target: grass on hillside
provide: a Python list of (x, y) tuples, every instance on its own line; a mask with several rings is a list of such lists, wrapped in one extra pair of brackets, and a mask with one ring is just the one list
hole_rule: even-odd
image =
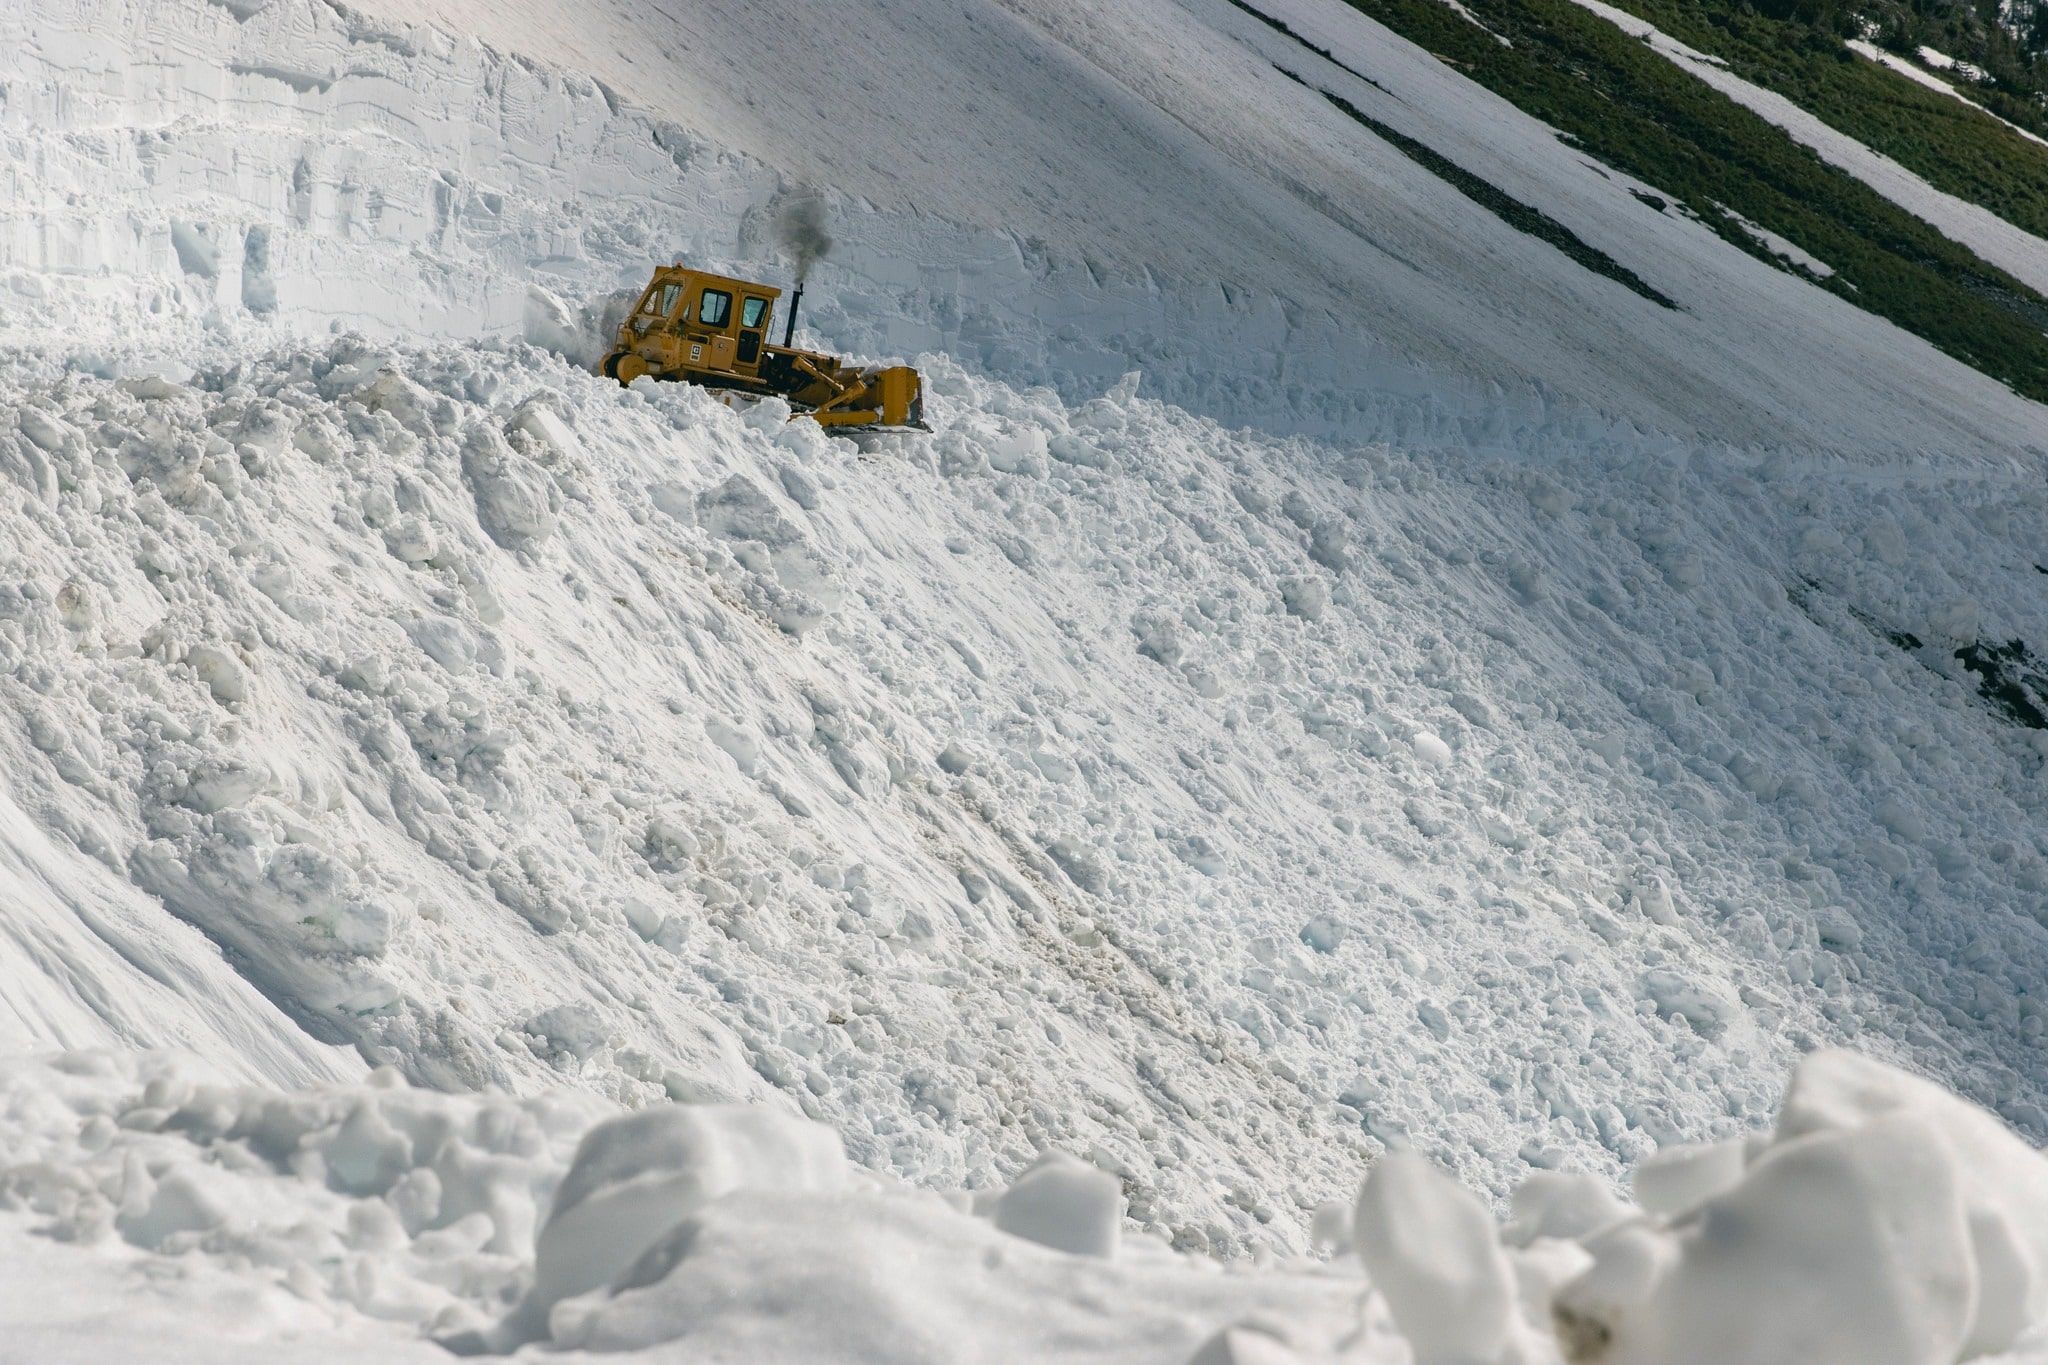
[[(1829, 30), (1742, 12), (1732, 0), (1610, 0), (1694, 48), (1726, 60), (1737, 75), (1785, 97), (1843, 133), (1899, 162), (1938, 188), (1986, 208), (2027, 231), (2048, 240), (2048, 149), (1951, 97), (1856, 56)], [(1996, 89), (1959, 85), (1962, 95), (2041, 136), (2048, 136), (2048, 108)]]
[(1596, 159), (1681, 201), (1687, 210), (1730, 243), (1781, 269), (1792, 269), (1724, 210), (1729, 210), (1810, 252), (1836, 272), (1817, 285), (1901, 327), (2028, 397), (2048, 403), (2048, 301), (1791, 140), (1787, 134), (1570, 0), (1465, 0), (1484, 28), (1437, 0), (1348, 0), (1354, 7), (1464, 71), (1469, 77), (1562, 133)]

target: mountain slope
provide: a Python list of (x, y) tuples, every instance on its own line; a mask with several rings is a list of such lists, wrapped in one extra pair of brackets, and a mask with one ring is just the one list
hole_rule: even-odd
[[(1619, 1168), (1651, 1137), (1721, 1130), (1765, 1111), (1789, 1045), (1876, 1028), (1923, 1065), (2032, 1124), (2039, 1105), (2028, 1002), (2042, 892), (2029, 735), (1974, 688), (2039, 687), (2006, 641), (2039, 642), (2037, 479), (1999, 469), (1848, 476), (1804, 461), (1644, 438), (1567, 406), (1484, 399), (1437, 379), (1392, 394), (1349, 383), (1358, 422), (1403, 433), (1384, 449), (1227, 434), (1118, 390), (1085, 405), (981, 381), (932, 357), (942, 433), (874, 463), (794, 427), (774, 440), (688, 392), (623, 397), (532, 352), (262, 348), (324, 323), (568, 335), (577, 324), (530, 281), (585, 294), (635, 274), (654, 236), (748, 253), (775, 174), (621, 110), (597, 88), (424, 32), (388, 32), (313, 6), (136, 11), (117, 44), (176, 40), (176, 79), (152, 82), (79, 38), (84, 8), (37, 18), (13, 132), (43, 158), (16, 163), (43, 252), (14, 265), (30, 323), (82, 298), (211, 366), (195, 384), (50, 378), (55, 355), (23, 350), (9, 469), (18, 500), (12, 654), (30, 816), (206, 932), (276, 1008), (266, 1027), (356, 1049), (435, 1085), (531, 1084), (561, 1068), (616, 1096), (776, 1084), (859, 1125), (898, 1115), (861, 1155), (938, 1179), (1008, 1168), (1039, 1141), (1143, 1132), (1130, 1098), (1249, 1045), (1238, 1104), (1390, 1134), (1434, 1130), (1459, 1168), (1499, 1190), (1527, 1147)], [(816, 1062), (874, 965), (833, 964), (835, 935), (915, 960), (964, 914), (941, 970), (995, 992), (1019, 952), (1051, 975), (1023, 1018), (940, 1060), (957, 1008), (908, 981), (884, 993), (918, 1020), (884, 1080), (838, 1086)], [(1626, 311), (1672, 312), (1576, 265), (1390, 151), (1387, 214), (1441, 213), (1440, 251), (1484, 245)], [(1570, 217), (1601, 250), (1659, 239), (1694, 271), (1685, 299), (1718, 270), (1770, 316), (1780, 277), (1666, 214), (1573, 214), (1530, 166), (1498, 183)], [(887, 245), (961, 248), (971, 231), (847, 206), (850, 268), (821, 282), (818, 326), (871, 335), (903, 322), (857, 273)], [(670, 990), (659, 934), (717, 920), (701, 951), (793, 955), (771, 1003), (709, 966), (683, 1015), (640, 1005)], [(1522, 917), (1555, 915), (1561, 944), (1602, 964), (1570, 990), (1498, 962)], [(1070, 1009), (1090, 1017), (1115, 1098), (1087, 1102), (1035, 1039)], [(1488, 103), (1388, 40), (1406, 78), (1389, 98), (1448, 117)], [(1457, 964), (1339, 945), (1433, 939), (1442, 896), (1474, 927)], [(1231, 330), (1196, 338), (1166, 382), (1228, 394)], [(981, 363), (1036, 372), (1067, 340), (990, 330)], [(81, 204), (157, 206), (127, 243), (80, 235)], [(954, 260), (956, 328), (1016, 275)], [(1876, 337), (1869, 319), (1813, 292), (1779, 321)], [(1234, 10), (1249, 38), (1177, 37), (1243, 66), (1256, 41), (1300, 45)], [(111, 328), (82, 328), (101, 371), (157, 363)], [(1563, 1063), (1516, 1025), (1543, 998), (1579, 1052)], [(1161, 1205), (1212, 1218), (1224, 1245), (1253, 1229), (1190, 1186)], [(1212, 964), (1189, 959), (1188, 905), (1229, 917)], [(1438, 1059), (1416, 1074), (1362, 1062), (1383, 1033)], [(1491, 154), (1570, 155), (1507, 118)], [(1716, 1047), (1708, 1099), (1662, 1055)], [(1601, 1110), (1609, 1074), (1655, 1100), (1636, 1115)], [(111, 948), (84, 978), (148, 986)], [(1272, 1165), (1317, 1170), (1326, 1138), (1308, 1135)], [(1470, 461), (1499, 449), (1543, 455), (1549, 472)], [(800, 905), (808, 928), (760, 927), (763, 907)], [(1114, 289), (1077, 283), (1080, 316), (1112, 307)], [(1809, 417), (1843, 412), (1809, 367)], [(99, 1013), (112, 1037), (134, 1032), (117, 994)], [(1909, 397), (1865, 414), (1907, 432)], [(1163, 241), (1183, 252), (1216, 251), (1193, 227)], [(1316, 412), (1308, 383), (1263, 397)], [(1795, 698), (1816, 677), (1835, 694), (1818, 709)], [(1012, 1099), (969, 1098), (1013, 1071)], [(1525, 303), (1531, 330), (1572, 314)], [(70, 1041), (49, 1010), (30, 1036)], [(1249, 1131), (1225, 1120), (1215, 1162)]]
[[(761, 160), (751, 169), (597, 98), (599, 92), (418, 33), (293, 4), (267, 5), (239, 24), (227, 9), (174, 6), (103, 22), (88, 2), (13, 20), (17, 133), (56, 167), (73, 155), (120, 172), (94, 186), (143, 221), (230, 225), (215, 274), (230, 281), (260, 221), (279, 309), (409, 330), (514, 326), (520, 273), (612, 288), (671, 250), (774, 269), (773, 250), (744, 220), (785, 178), (817, 180), (845, 197), (840, 249), (819, 279), (814, 321), (841, 345), (905, 353), (940, 344), (1018, 382), (1055, 381), (1073, 398), (1142, 363), (1160, 395), (1227, 420), (1388, 439), (1476, 413), (1511, 423), (1501, 443), (1530, 452), (1585, 434), (1585, 414), (1681, 436), (1826, 449), (1866, 460), (2005, 458), (2036, 440), (2037, 410), (1864, 314), (1748, 257), (1699, 224), (1657, 213), (1538, 124), (1349, 10), (1382, 63), (1368, 73), (1395, 96), (1333, 69), (1330, 89), (1563, 225), (1681, 305), (1676, 316), (1501, 221), (1273, 67), (1303, 61), (1300, 47), (1222, 0), (1193, 6), (1138, 0), (1113, 12), (1064, 5), (855, 7), (846, 27), (873, 35), (856, 62), (839, 59), (799, 5), (666, 17), (653, 7), (427, 9), (491, 41), (570, 60), (638, 107)], [(35, 91), (64, 87), (74, 35), (98, 29), (133, 44), (220, 50), (236, 76), (160, 91), (95, 76), (103, 92), (19, 131)], [(318, 265), (375, 242), (486, 257), (404, 290), (329, 300)], [(166, 175), (213, 137), (235, 142), (241, 174), (197, 182)], [(368, 153), (413, 119), (435, 129), (431, 154), (381, 165)], [(181, 155), (136, 165), (120, 124), (165, 126)], [(696, 206), (662, 241), (625, 200)], [(803, 71), (810, 98), (777, 95), (769, 71)], [(170, 254), (167, 224), (146, 248), (154, 268)], [(420, 258), (399, 252), (397, 278), (414, 279)], [(915, 199), (888, 179), (917, 176)], [(396, 99), (401, 124), (375, 114)]]
[[(1566, 1280), (1634, 1246), (1671, 1274), (1646, 1320), (1803, 1329), (1688, 1266), (1698, 1199), (1762, 1213), (1738, 1263), (1772, 1284), (1879, 1284), (1825, 1298), (1878, 1339), (1923, 1278), (1949, 1296), (1888, 1340), (2005, 1347), (2045, 1314), (2031, 1280), (1874, 1268), (1864, 1216), (1910, 1220), (1934, 1270), (2031, 1243), (2039, 1161), (2004, 1129), (2047, 1134), (2046, 514), (2035, 407), (1616, 181), (1419, 50), (1358, 26), (1385, 86), (1316, 68), (1381, 134), (1273, 65), (1303, 45), (1231, 7), (897, 9), (871, 63), (824, 71), (853, 109), (913, 89), (928, 122), (801, 135), (817, 108), (761, 99), (754, 72), (808, 70), (819, 38), (723, 11), (626, 90), (624, 10), (513, 10), (521, 42), (584, 42), (608, 86), (451, 36), (312, 4), (73, 3), (0, 18), (8, 308), (0, 320), (0, 1045), (61, 1054), (0, 1065), (0, 1260), (26, 1261), (24, 1225), (58, 1239), (78, 1293), (7, 1310), (47, 1340), (106, 1344), (92, 1314), (174, 1271), (181, 1289), (141, 1295), (189, 1335), (211, 1304), (256, 1342), (437, 1336), (662, 1353), (689, 1335), (766, 1359), (836, 1339), (872, 1360), (1005, 1352), (1028, 1330), (1075, 1359), (1398, 1361), (1444, 1321), (1540, 1362), (1614, 1327), (1617, 1298), (1551, 1313)], [(934, 432), (850, 440), (685, 386), (616, 387), (574, 365), (607, 294), (665, 256), (772, 273), (772, 208), (799, 175), (826, 180), (842, 242), (815, 282), (814, 336), (913, 356), (929, 380)], [(1845, 1222), (1781, 1219), (1814, 1160)], [(1706, 1330), (1632, 1352), (1659, 1365), (1731, 1358)], [(2005, 1122), (1835, 1051), (1838, 1043), (1941, 1080)], [(1462, 1249), (1441, 1295), (1408, 1262), (1442, 1238)], [(920, 177), (880, 189), (804, 145)], [(1511, 1229), (1403, 1149), (1515, 1208)], [(579, 1293), (556, 1282), (555, 1257), (610, 1264)], [(1612, 1191), (1668, 1147), (1636, 1213)], [(1407, 1191), (1354, 1203), (1366, 1168)]]

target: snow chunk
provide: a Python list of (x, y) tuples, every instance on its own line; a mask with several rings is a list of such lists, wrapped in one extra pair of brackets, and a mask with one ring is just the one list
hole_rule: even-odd
[(1001, 1196), (993, 1216), (997, 1228), (1048, 1247), (1078, 1255), (1112, 1257), (1117, 1249), (1123, 1214), (1121, 1184), (1115, 1177), (1063, 1152), (1047, 1152)]
[(1170, 617), (1158, 612), (1142, 612), (1132, 618), (1131, 629), (1138, 641), (1138, 652), (1168, 667), (1173, 667), (1180, 661), (1182, 654), (1178, 628)]
[(1874, 816), (1878, 824), (1901, 840), (1915, 844), (1924, 843), (1928, 833), (1926, 823), (1921, 816), (1897, 797), (1890, 797), (1880, 805)]
[(608, 1120), (586, 1133), (537, 1239), (534, 1288), (506, 1327), (510, 1337), (499, 1349), (539, 1336), (551, 1308), (560, 1300), (610, 1283), (671, 1229), (709, 1203), (736, 1190), (828, 1191), (844, 1183), (846, 1164), (837, 1136), (828, 1129), (758, 1105), (667, 1106)]
[(61, 455), (85, 449), (83, 439), (75, 427), (61, 418), (32, 406), (23, 406), (16, 411), (16, 420), (23, 434), (39, 449), (51, 455)]
[(1515, 1298), (1512, 1274), (1499, 1244), (1492, 1219), (1477, 1198), (1412, 1151), (1394, 1151), (1382, 1156), (1363, 1186), (1355, 1211), (1354, 1247), (1414, 1351), (1416, 1365), (1489, 1365), (1502, 1360), (1509, 1347)]
[(1042, 429), (1030, 427), (1023, 430), (997, 435), (990, 439), (987, 448), (987, 458), (991, 466), (1000, 472), (1021, 474), (1030, 477), (1043, 478), (1047, 472), (1048, 440)]
[(1636, 902), (1646, 916), (1654, 922), (1669, 927), (1675, 927), (1681, 922), (1671, 891), (1661, 876), (1651, 873), (1642, 877), (1632, 889)]
[(261, 767), (226, 760), (209, 760), (195, 766), (188, 776), (183, 802), (192, 808), (207, 814), (213, 814), (246, 804), (269, 784), (270, 774)]
[(716, 716), (706, 716), (704, 723), (706, 735), (722, 750), (730, 756), (741, 773), (751, 777), (756, 776), (761, 772), (762, 754), (760, 742), (754, 734)]
[(408, 631), (422, 650), (448, 673), (460, 674), (468, 671), (475, 663), (479, 647), (475, 635), (459, 621), (444, 616), (427, 616), (411, 624)]
[(1525, 1247), (1540, 1238), (1580, 1240), (1631, 1216), (1631, 1210), (1614, 1195), (1607, 1182), (1588, 1175), (1539, 1170), (1523, 1181), (1512, 1198), (1510, 1222), (1501, 1229), (1501, 1240), (1509, 1246)]
[(1343, 923), (1326, 915), (1318, 915), (1310, 918), (1300, 931), (1299, 938), (1318, 953), (1333, 954), (1341, 947), (1349, 933), (1348, 927)]
[(524, 404), (514, 415), (511, 426), (532, 436), (557, 457), (579, 463), (585, 462), (587, 458), (582, 444), (557, 412), (545, 403), (536, 400)]
[(1981, 1270), (1980, 1301), (1970, 1336), (1971, 1354), (2005, 1349), (2025, 1324), (2048, 1322), (2048, 1162), (1990, 1114), (1933, 1084), (1846, 1050), (1827, 1050), (1803, 1061), (1786, 1095), (1778, 1125), (1778, 1141), (1826, 1133), (1856, 1132), (1902, 1114), (1926, 1122), (1952, 1157), (1958, 1199), (1969, 1229), (1972, 1257)]
[(1330, 602), (1330, 592), (1326, 583), (1320, 578), (1308, 576), (1291, 576), (1281, 580), (1280, 588), (1283, 602), (1288, 613), (1309, 621), (1321, 620)]
[(1439, 768), (1447, 767), (1452, 761), (1453, 754), (1448, 744), (1434, 733), (1422, 730), (1410, 739), (1411, 748), (1418, 759), (1429, 766)]
[(1848, 910), (1837, 905), (1817, 909), (1814, 916), (1815, 929), (1822, 944), (1846, 952), (1859, 950), (1863, 941), (1863, 930)]
[(208, 687), (215, 700), (224, 703), (238, 703), (247, 699), (249, 689), (248, 672), (234, 652), (225, 647), (208, 644), (192, 646), (185, 654), (185, 661)]
[(1676, 1232), (1676, 1255), (1642, 1303), (1609, 1319), (1613, 1365), (1721, 1365), (1733, 1361), (1797, 1360), (1804, 1365), (1929, 1365), (1956, 1360), (1968, 1339), (1976, 1290), (1969, 1226), (1959, 1194), (1953, 1154), (1932, 1122), (1913, 1114), (1897, 1114), (1848, 1132), (1822, 1132), (1772, 1146), (1733, 1189), (1703, 1204)]
[(220, 1226), (231, 1218), (232, 1206), (222, 1187), (225, 1183), (217, 1173), (195, 1163), (183, 1163), (160, 1180), (152, 1180), (141, 1162), (134, 1161), (127, 1172), (122, 1212), (116, 1223), (125, 1239), (137, 1246), (154, 1251), (179, 1234), (203, 1232)]
[(532, 1017), (522, 1027), (524, 1032), (544, 1040), (551, 1049), (568, 1053), (581, 1062), (607, 1045), (607, 1032), (603, 1019), (588, 1003), (571, 1001), (555, 1006)]
[(555, 514), (561, 504), (561, 495), (546, 472), (513, 451), (499, 432), (482, 422), (471, 427), (465, 441), (461, 468), (474, 493), (480, 525), (491, 538), (506, 549), (530, 549), (553, 534), (556, 524)]
[(355, 1104), (347, 1117), (321, 1150), (331, 1180), (339, 1189), (356, 1194), (381, 1194), (390, 1189), (413, 1165), (414, 1152), (411, 1141), (388, 1122), (381, 1107), (366, 1097)]
[(1653, 1214), (1677, 1216), (1734, 1186), (1744, 1173), (1746, 1139), (1735, 1138), (1712, 1144), (1680, 1144), (1660, 1150), (1640, 1163), (1633, 1174), (1631, 1189), (1640, 1205)]
[(1715, 983), (1666, 968), (1654, 968), (1641, 975), (1640, 985), (1645, 997), (1653, 1003), (1658, 1013), (1668, 1018), (1683, 1018), (1701, 1036), (1711, 1039), (1719, 1038), (1730, 1020), (1737, 1012), (1737, 1005)]

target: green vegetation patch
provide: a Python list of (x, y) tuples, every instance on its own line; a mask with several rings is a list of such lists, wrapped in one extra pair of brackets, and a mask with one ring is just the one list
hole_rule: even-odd
[[(1832, 25), (1858, 22), (1848, 16), (1786, 4), (1783, 12), (1812, 19), (1772, 18), (1740, 0), (1609, 0), (1692, 47), (1727, 61), (1732, 72), (1788, 99), (1833, 128), (1895, 160), (1941, 190), (1977, 204), (2029, 232), (2048, 240), (2048, 149), (1977, 109), (1854, 54)], [(2048, 106), (2040, 92), (2048, 83), (2048, 64), (2011, 57), (1985, 69), (1992, 83), (1954, 82), (1962, 96), (2039, 135), (2048, 137)], [(1996, 42), (1963, 42), (1967, 35), (1928, 23), (1914, 28), (1901, 19), (1882, 31), (1893, 47), (1908, 53), (1921, 42), (1951, 55), (2007, 51)]]
[(1782, 131), (1570, 0), (1465, 0), (1477, 24), (1437, 0), (1347, 0), (1352, 6), (1455, 66), (1481, 85), (1567, 136), (1589, 156), (1676, 199), (1701, 224), (1762, 261), (1810, 280), (1755, 237), (1729, 211), (1794, 244), (1833, 269), (1818, 286), (1929, 341), (1942, 351), (2038, 401), (2048, 401), (2048, 339), (2040, 326), (2048, 301), (1847, 174), (1828, 166)]

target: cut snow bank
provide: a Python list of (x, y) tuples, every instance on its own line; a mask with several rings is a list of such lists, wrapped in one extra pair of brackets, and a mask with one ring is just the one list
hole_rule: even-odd
[[(1083, 400), (1139, 365), (1154, 395), (1227, 422), (1361, 440), (1441, 441), (1530, 458), (1641, 441), (1638, 431), (1832, 450), (1857, 460), (2005, 460), (2038, 441), (2038, 415), (1999, 385), (1820, 290), (1803, 290), (1695, 223), (1651, 212), (1547, 129), (1341, 4), (1279, 7), (1374, 86), (1217, 0), (1196, 13), (1175, 1), (863, 4), (853, 26), (876, 36), (858, 64), (820, 41), (806, 4), (692, 11), (688, 44), (673, 41), (678, 21), (641, 0), (475, 6), (459, 0), (344, 9), (316, 1), (68, 0), (0, 12), (0, 339), (34, 363), (109, 373), (211, 362), (249, 344), (340, 329), (406, 339), (523, 335), (587, 361), (609, 299), (672, 258), (787, 281), (772, 225), (794, 177), (826, 187), (837, 246), (810, 281), (805, 320), (824, 344), (877, 357), (943, 350), (983, 373)], [(1497, 219), (1280, 71), (1300, 73), (1552, 218), (1681, 306), (1660, 308)]]
[[(0, 1126), (7, 1196), (76, 1246), (0, 1234), (35, 1293), (7, 1338), (59, 1360), (117, 1300), (227, 1356), (244, 1340), (370, 1340), (397, 1359), (419, 1336), (773, 1358), (1303, 1360), (1548, 1351), (1564, 1303), (1570, 1353), (1695, 1360), (1753, 1267), (1822, 1261), (1839, 1301), (1899, 1290), (1870, 1320), (1931, 1360), (2037, 1324), (2032, 1205), (1954, 1174), (2018, 1161), (2005, 1135), (1838, 1059), (1809, 1064), (1790, 1109), (1820, 1126), (1751, 1150), (1795, 1057), (1849, 1039), (2047, 1133), (2048, 848), (2041, 833), (2048, 492), (2014, 461), (2036, 413), (1832, 299), (1778, 312), (1785, 277), (1635, 201), (1438, 65), (1353, 18), (1330, 41), (1401, 94), (1342, 85), (1373, 116), (1444, 145), (1689, 302), (1647, 330), (1634, 297), (1459, 209), (1405, 157), (1297, 115), (1321, 104), (1270, 69), (1299, 48), (1232, 9), (1193, 37), (1207, 84), (1122, 61), (1179, 9), (1006, 9), (1116, 70), (1127, 126), (1187, 154), (1144, 165), (1199, 199), (1219, 156), (1133, 89), (1238, 103), (1315, 134), (1307, 166), (1256, 142), (1232, 155), (1350, 190), (1350, 227), (1254, 178), (1226, 197), (1301, 231), (1259, 291), (1178, 294), (1131, 256), (1104, 273), (1027, 238), (846, 199), (813, 320), (834, 337), (922, 354), (937, 433), (852, 442), (690, 389), (605, 384), (506, 334), (572, 351), (657, 254), (764, 269), (776, 173), (639, 117), (595, 83), (300, 0), (234, 6), (81, 0), (0, 14), (7, 355), (0, 371), (0, 861), (7, 1048), (187, 1046), (221, 1075), (115, 1054), (8, 1065)], [(1397, 393), (1353, 323), (1279, 300), (1334, 298), (1517, 383), (1551, 366), (1618, 410), (1853, 449), (1866, 466), (1643, 436), (1570, 400), (1487, 398), (1424, 376)], [(1188, 261), (1248, 251), (1243, 221), (1163, 213)], [(1156, 393), (1340, 433), (1330, 442), (1227, 430)], [(1358, 1247), (1380, 1283), (1292, 1263), (1311, 1236)], [(1645, 1218), (1615, 1211), (1612, 1184), (1653, 1152), (1711, 1139), (1648, 1168)], [(1511, 1247), (1461, 1186), (1516, 1203)], [(1866, 1232), (1899, 1226), (1946, 1257), (1937, 1267)], [(1363, 241), (1377, 269), (1326, 290)], [(1195, 1256), (1289, 1261), (1267, 1277)], [(665, 1118), (599, 1129), (616, 1105)]]
[[(856, 1365), (1014, 1360), (1100, 1365), (1707, 1365), (1788, 1360), (1818, 1365), (2038, 1364), (2048, 1354), (2048, 1163), (1984, 1111), (1856, 1053), (1821, 1051), (1799, 1064), (1774, 1131), (1731, 1147), (1664, 1149), (1643, 1171), (1714, 1167), (1680, 1205), (1629, 1206), (1591, 1176), (1538, 1173), (1516, 1194), (1514, 1221), (1498, 1227), (1483, 1202), (1413, 1152), (1390, 1153), (1369, 1168), (1349, 1224), (1333, 1223), (1325, 1254), (1227, 1270), (1144, 1237), (1103, 1245), (1093, 1237), (1094, 1199), (1045, 1196), (1048, 1171), (1070, 1190), (1114, 1177), (1055, 1152), (1004, 1193), (946, 1197), (857, 1172), (829, 1131), (780, 1106), (663, 1106), (622, 1114), (575, 1095), (523, 1100), (424, 1094), (380, 1071), (367, 1086), (284, 1092), (225, 1084), (173, 1057), (74, 1052), (0, 1066), (0, 1273), (51, 1292), (0, 1298), (0, 1332), (44, 1361), (92, 1360), (148, 1320), (153, 1356), (235, 1361), (245, 1341), (284, 1365), (340, 1359), (345, 1348), (411, 1361), (420, 1335), (471, 1353), (532, 1342), (629, 1361), (693, 1358)], [(1021, 1198), (1036, 1210), (1027, 1226), (1008, 1214)]]

